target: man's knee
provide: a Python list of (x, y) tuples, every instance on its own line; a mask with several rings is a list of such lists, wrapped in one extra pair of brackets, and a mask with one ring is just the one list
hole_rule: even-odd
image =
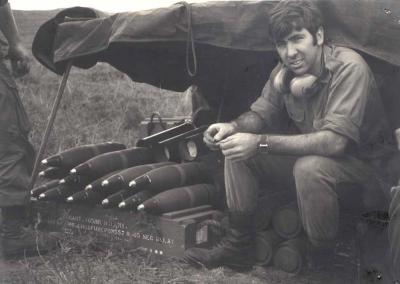
[(329, 165), (330, 159), (325, 157), (319, 156), (306, 156), (298, 159), (295, 164), (293, 168), (293, 174), (296, 182), (296, 186), (301, 188), (307, 185), (311, 182), (319, 182), (323, 180), (323, 179), (327, 177), (327, 168)]

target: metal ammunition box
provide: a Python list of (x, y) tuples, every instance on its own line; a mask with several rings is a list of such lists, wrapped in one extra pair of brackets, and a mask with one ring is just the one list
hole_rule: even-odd
[(51, 230), (61, 232), (72, 237), (79, 236), (86, 236), (91, 237), (102, 243), (121, 242), (131, 248), (139, 248), (151, 253), (162, 256), (182, 257), (185, 250), (193, 246), (208, 247), (215, 243), (216, 236), (212, 233), (215, 232), (205, 220), (216, 220), (221, 218), (222, 213), (212, 209), (209, 205), (168, 213), (161, 216), (155, 216), (142, 213), (138, 213), (78, 205), (60, 204), (45, 202), (34, 202), (34, 208), (39, 222), (38, 226), (40, 230), (47, 231)]

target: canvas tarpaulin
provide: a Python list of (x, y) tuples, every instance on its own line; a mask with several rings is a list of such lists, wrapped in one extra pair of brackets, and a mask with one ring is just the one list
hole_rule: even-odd
[[(89, 68), (99, 61), (107, 62), (128, 75), (135, 81), (148, 83), (161, 88), (182, 91), (193, 84), (198, 85), (212, 105), (218, 105), (224, 96), (229, 96), (229, 102), (225, 100), (227, 113), (235, 114), (245, 109), (248, 105), (260, 92), (271, 70), (278, 60), (273, 46), (267, 35), (268, 25), (268, 11), (279, 1), (269, 0), (267, 1), (221, 1), (192, 4), (178, 3), (169, 7), (144, 11), (120, 13), (106, 16), (92, 9), (76, 7), (64, 10), (41, 26), (36, 35), (33, 45), (33, 53), (40, 62), (58, 74), (62, 73), (66, 61), (72, 60), (75, 66)], [(395, 0), (321, 0), (317, 2), (324, 15), (327, 36), (332, 43), (353, 48), (381, 61), (400, 66), (400, 2)], [(72, 21), (68, 19), (84, 17), (94, 18), (90, 20)], [(195, 62), (198, 68), (195, 76), (189, 76), (188, 71), (195, 72)], [(193, 43), (187, 33), (192, 34)], [(231, 106), (235, 111), (228, 111)]]

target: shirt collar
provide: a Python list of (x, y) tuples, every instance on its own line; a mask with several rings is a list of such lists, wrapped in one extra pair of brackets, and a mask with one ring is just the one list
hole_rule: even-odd
[(325, 45), (323, 47), (323, 61), (324, 67), (323, 65), (323, 70), (319, 78), (319, 81), (322, 83), (326, 84), (330, 81), (331, 77), (331, 71), (329, 61), (330, 61), (333, 49), (331, 46)]

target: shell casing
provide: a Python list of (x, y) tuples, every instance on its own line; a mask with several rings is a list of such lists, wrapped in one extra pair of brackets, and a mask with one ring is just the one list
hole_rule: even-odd
[(183, 186), (204, 183), (211, 181), (211, 174), (205, 164), (197, 162), (191, 162), (187, 163), (169, 165), (154, 169), (135, 179), (136, 185), (130, 188), (136, 192), (143, 190), (150, 190), (157, 193), (170, 189)]
[(39, 176), (43, 178), (50, 179), (60, 179), (68, 175), (69, 171), (69, 170), (63, 168), (57, 167), (49, 167), (40, 172), (39, 171)]
[(277, 234), (286, 239), (291, 239), (299, 236), (302, 231), (302, 225), (301, 221), (298, 207), (296, 202), (292, 202), (278, 209), (273, 216), (272, 221), (272, 225), (275, 230)]
[(72, 148), (64, 151), (56, 155), (50, 156), (41, 162), (47, 166), (57, 167), (61, 167), (67, 169), (71, 169), (76, 166), (94, 157), (103, 153), (125, 149), (127, 147), (123, 144), (112, 142), (105, 142), (107, 143), (85, 145)]
[(109, 200), (107, 204), (102, 204), (103, 207), (115, 207), (121, 202), (125, 199), (134, 194), (134, 192), (127, 190), (122, 189), (115, 193), (111, 195), (110, 195), (105, 199)]
[(70, 174), (71, 175), (68, 175), (62, 179), (64, 184), (69, 185), (85, 186), (89, 184), (93, 179), (87, 176)]
[(105, 189), (112, 188), (119, 188), (119, 189), (123, 188), (127, 189), (129, 186), (129, 182), (151, 170), (154, 169), (168, 165), (171, 165), (175, 163), (171, 162), (160, 162), (162, 163), (144, 164), (146, 165), (135, 166), (121, 171), (116, 174), (111, 176), (107, 178), (108, 184), (102, 187)]
[(151, 150), (147, 148), (139, 147), (136, 147), (128, 149), (106, 153), (97, 156), (81, 164), (74, 168), (76, 174), (85, 175), (90, 176), (94, 178), (98, 178), (116, 170), (120, 170), (138, 165), (152, 163), (154, 159)]
[(31, 196), (34, 197), (38, 197), (40, 194), (45, 192), (50, 189), (58, 186), (59, 184), (59, 180), (52, 180), (35, 188), (31, 190)]
[(217, 190), (213, 185), (209, 184), (196, 184), (194, 185), (170, 189), (160, 193), (146, 200), (142, 203), (145, 211), (154, 214), (162, 214), (168, 212), (180, 210), (205, 205), (215, 205), (218, 201), (219, 194)]
[(307, 247), (307, 237), (300, 237), (298, 238), (292, 239), (282, 242), (279, 246), (273, 257), (273, 262), (274, 266), (285, 272), (296, 274), (300, 273), (303, 268), (305, 264), (306, 251)]
[(129, 210), (136, 210), (137, 206), (139, 205), (146, 200), (154, 195), (151, 191), (141, 191), (121, 201), (125, 203), (124, 207), (120, 209)]
[(107, 196), (107, 193), (99, 191), (91, 190), (82, 190), (77, 192), (70, 196), (73, 198), (73, 202), (75, 203), (80, 202), (93, 204), (97, 204)]
[(114, 171), (93, 181), (85, 187), (85, 190), (91, 189), (89, 190), (101, 190), (102, 186), (102, 182), (106, 179), (120, 172), (120, 170), (116, 170), (118, 171)]
[(272, 262), (273, 256), (278, 248), (279, 244), (285, 240), (279, 236), (273, 229), (265, 231), (257, 232), (255, 242), (255, 257), (258, 263), (262, 265), (268, 265)]
[(45, 201), (65, 201), (65, 198), (72, 195), (76, 192), (81, 190), (83, 188), (79, 187), (72, 186), (66, 185), (59, 185), (56, 187), (48, 190), (39, 195), (39, 199)]

